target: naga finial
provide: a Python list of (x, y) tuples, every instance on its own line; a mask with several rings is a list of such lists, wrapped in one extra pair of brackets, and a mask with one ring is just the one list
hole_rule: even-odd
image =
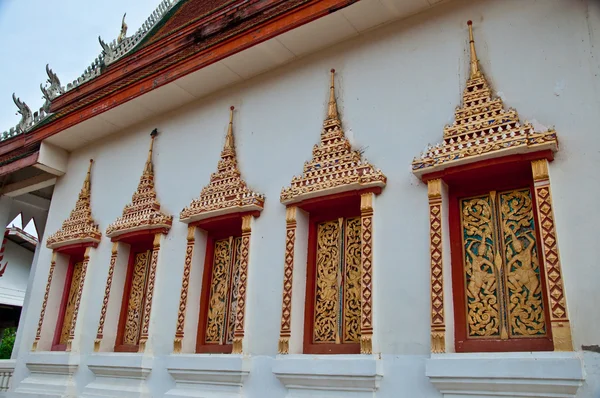
[(21, 119), (17, 126), (17, 130), (22, 133), (26, 131), (32, 121), (32, 113), (28, 105), (24, 102), (19, 99), (21, 98), (16, 97), (15, 93), (13, 93), (12, 97), (15, 104), (19, 109), (17, 113), (21, 115)]
[(61, 86), (60, 80), (47, 63), (46, 70), (48, 78), (46, 83), (50, 85), (47, 86), (40, 84), (40, 90), (42, 91), (45, 102), (42, 108), (47, 112), (49, 111), (50, 103), (53, 99), (64, 93), (64, 90)]
[(125, 22), (126, 12), (123, 16), (122, 20), (122, 24), (120, 33), (117, 39), (117, 42), (118, 44), (122, 42), (126, 37), (126, 35), (128, 27), (126, 23)]

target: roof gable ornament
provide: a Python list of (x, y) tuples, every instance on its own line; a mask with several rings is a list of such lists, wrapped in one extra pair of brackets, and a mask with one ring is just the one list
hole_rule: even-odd
[(439, 143), (434, 146), (429, 145), (421, 155), (412, 161), (412, 171), (418, 177), (433, 172), (460, 165), (491, 158), (519, 153), (533, 152), (548, 149), (558, 151), (558, 140), (556, 132), (552, 129), (537, 133), (529, 122), (521, 125), (517, 111), (511, 108), (505, 111), (502, 99), (492, 97), (491, 89), (480, 67), (476, 53), (472, 27), (472, 22), (468, 20), (470, 56), (470, 74), (463, 92), (462, 103), (455, 111), (455, 120), (452, 125), (444, 126), (443, 142)]
[(167, 215), (160, 211), (160, 204), (157, 199), (154, 182), (154, 171), (152, 159), (154, 141), (159, 132), (155, 128), (151, 133), (151, 141), (148, 155), (140, 181), (136, 190), (132, 197), (132, 202), (126, 205), (121, 216), (114, 222), (109, 225), (106, 231), (106, 235), (112, 239), (124, 234), (144, 230), (150, 230), (161, 229), (166, 233), (171, 227), (173, 217)]
[(13, 93), (12, 97), (15, 104), (18, 108), (17, 114), (21, 114), (21, 119), (16, 127), (18, 133), (23, 133), (28, 129), (31, 124), (33, 120), (31, 111), (29, 107), (25, 102), (20, 100), (20, 98), (16, 97), (15, 93)]
[(251, 190), (242, 178), (238, 167), (233, 130), (233, 117), (234, 107), (231, 106), (229, 123), (224, 145), (216, 172), (211, 174), (209, 184), (202, 189), (200, 196), (192, 201), (188, 207), (184, 208), (180, 214), (180, 218), (182, 222), (188, 223), (226, 214), (253, 211), (261, 211), (264, 206), (264, 195)]
[(121, 43), (126, 37), (126, 35), (128, 27), (126, 23), (125, 22), (126, 13), (123, 15), (121, 29), (119, 36), (117, 38), (117, 43)]
[(46, 66), (46, 72), (48, 76), (47, 80), (46, 85), (40, 84), (40, 89), (43, 94), (43, 98), (45, 101), (43, 108), (46, 112), (49, 112), (50, 105), (52, 100), (60, 95), (64, 93), (64, 88), (61, 87), (60, 81), (57, 75), (49, 68), (49, 63)]
[(93, 160), (90, 158), (87, 174), (80, 192), (75, 206), (68, 217), (57, 232), (49, 236), (46, 243), (48, 248), (53, 249), (73, 244), (89, 243), (96, 246), (101, 241), (101, 233), (98, 226), (94, 221), (92, 217), (90, 200), (91, 198), (91, 181), (90, 179)]
[(324, 121), (319, 144), (313, 146), (313, 158), (304, 164), (304, 170), (302, 175), (293, 177), (290, 186), (282, 189), (280, 199), (282, 203), (287, 205), (299, 202), (303, 200), (341, 192), (364, 189), (385, 187), (387, 179), (380, 169), (377, 169), (367, 161), (362, 159), (361, 152), (357, 150), (353, 150), (349, 141), (344, 133), (338, 111), (334, 85), (335, 70), (331, 69), (330, 95), (327, 110), (327, 115)]

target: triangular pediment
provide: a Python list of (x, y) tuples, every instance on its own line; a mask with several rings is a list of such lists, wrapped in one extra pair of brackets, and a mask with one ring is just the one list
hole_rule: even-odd
[(313, 147), (311, 160), (305, 163), (303, 173), (299, 176), (295, 176), (292, 180), (290, 186), (283, 188), (280, 197), (282, 203), (287, 205), (300, 202), (304, 200), (347, 191), (375, 188), (383, 188), (386, 184), (386, 177), (381, 171), (362, 158), (361, 152), (354, 150), (344, 133), (338, 111), (335, 93), (334, 78), (335, 70), (331, 69), (331, 75), (330, 96), (327, 116), (324, 122), (319, 143)]
[(91, 210), (91, 173), (92, 159), (90, 162), (84, 183), (78, 197), (75, 207), (71, 212), (69, 217), (64, 221), (60, 229), (55, 233), (49, 236), (46, 243), (48, 248), (54, 249), (68, 245), (84, 243), (97, 244), (101, 239), (101, 233), (98, 226), (93, 220)]
[(233, 105), (230, 110), (230, 120), (223, 150), (215, 173), (212, 173), (209, 184), (203, 188), (199, 197), (191, 202), (180, 214), (181, 221), (188, 223), (227, 214), (251, 211), (261, 211), (264, 206), (264, 195), (251, 190), (243, 179), (237, 163), (237, 157), (233, 132)]
[(151, 134), (151, 144), (146, 163), (137, 189), (132, 197), (132, 202), (125, 206), (123, 213), (117, 220), (109, 225), (106, 231), (107, 236), (113, 238), (127, 233), (145, 230), (149, 230), (162, 229), (165, 233), (171, 228), (172, 222), (172, 216), (167, 215), (160, 211), (160, 204), (158, 200), (154, 184), (154, 172), (152, 160), (153, 148), (154, 141), (157, 134), (156, 128)]
[(475, 50), (471, 21), (468, 22), (469, 30), (471, 61), (470, 66), (470, 75), (463, 93), (461, 106), (457, 107), (455, 111), (455, 120), (452, 125), (445, 126), (444, 130), (443, 141), (433, 146), (429, 145), (423, 153), (412, 161), (412, 170), (415, 175), (419, 176), (452, 167), (487, 159), (503, 156), (538, 151), (548, 149), (555, 151), (558, 149), (558, 140), (556, 132), (552, 129), (540, 132), (535, 130), (531, 123), (527, 122), (521, 124), (517, 111), (513, 109), (505, 109), (502, 99), (492, 96), (492, 91), (479, 65)]

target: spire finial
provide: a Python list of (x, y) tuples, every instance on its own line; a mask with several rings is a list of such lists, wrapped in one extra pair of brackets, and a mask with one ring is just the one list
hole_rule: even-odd
[(147, 159), (144, 170), (144, 174), (149, 174), (153, 173), (152, 159), (153, 151), (153, 146), (155, 137), (158, 135), (158, 131), (155, 127), (150, 134), (151, 137), (151, 141)]
[(334, 83), (335, 69), (331, 69), (330, 98), (329, 97), (328, 112), (327, 119), (337, 119), (339, 118), (335, 94), (335, 85)]
[(229, 154), (235, 150), (233, 131), (233, 114), (235, 107), (231, 105), (230, 110), (230, 118), (224, 147), (223, 151), (224, 155)]
[(91, 190), (91, 182), (90, 184), (91, 178), (91, 168), (93, 163), (93, 159), (90, 159), (88, 168), (86, 176), (81, 192), (82, 195), (89, 194)]
[(469, 30), (470, 55), (471, 59), (470, 61), (471, 69), (471, 78), (479, 74), (480, 73), (479, 68), (478, 61), (477, 57), (474, 43), (474, 39), (472, 27), (472, 22), (470, 19), (467, 23)]

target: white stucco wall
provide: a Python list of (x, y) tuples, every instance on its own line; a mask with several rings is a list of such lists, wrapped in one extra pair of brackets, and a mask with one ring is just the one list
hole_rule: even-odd
[(4, 304), (14, 306), (23, 306), (29, 275), (34, 255), (34, 253), (7, 239), (2, 265), (8, 261), (8, 264), (4, 273), (0, 280), (0, 304)]
[[(227, 125), (229, 105), (235, 105), (234, 126), (239, 163), (244, 177), (251, 188), (266, 195), (266, 207), (253, 227), (247, 303), (247, 350), (252, 359), (252, 368), (244, 390), (247, 397), (283, 397), (286, 391), (271, 372), (279, 335), (285, 236), (285, 207), (279, 203), (279, 193), (302, 168), (319, 136), (327, 102), (329, 69), (335, 66), (338, 102), (346, 133), (355, 148), (365, 148), (365, 157), (388, 176), (388, 185), (375, 202), (374, 246), (376, 334), (383, 360), (383, 379), (377, 396), (440, 397), (425, 375), (425, 361), (429, 356), (429, 325), (430, 319), (427, 187), (411, 174), (410, 162), (426, 144), (440, 141), (444, 124), (451, 123), (468, 74), (468, 42), (466, 20), (473, 19), (479, 61), (494, 90), (504, 99), (505, 106), (517, 108), (522, 120), (535, 120), (543, 126), (555, 126), (562, 145), (550, 170), (562, 264), (575, 346), (600, 344), (599, 273), (595, 248), (600, 246), (600, 214), (595, 210), (600, 191), (597, 174), (600, 164), (600, 112), (600, 16), (599, 5), (581, 0), (514, 1), (456, 1), (442, 5), (431, 11), (379, 28), (363, 36), (295, 61), (283, 67), (106, 138), (71, 154), (66, 175), (57, 182), (45, 230), (55, 232), (72, 209), (86, 171), (88, 159), (93, 158), (92, 187), (93, 216), (103, 230), (119, 216), (136, 188), (147, 153), (150, 131), (156, 127), (161, 133), (155, 142), (154, 157), (157, 192), (164, 211), (175, 216), (198, 194), (216, 168)], [(160, 396), (175, 385), (165, 368), (175, 331), (186, 242), (187, 226), (177, 221), (162, 244), (151, 321), (151, 349), (145, 356), (153, 370), (147, 379), (154, 396)], [(78, 320), (80, 364), (76, 379), (82, 384), (91, 378), (86, 366), (93, 348), (111, 253), (111, 243), (104, 237), (90, 263)], [(40, 252), (29, 312), (22, 332), (20, 362), (13, 385), (17, 385), (28, 374), (23, 365), (34, 337), (52, 252), (44, 247)], [(591, 398), (600, 394), (600, 354), (585, 353), (586, 381), (578, 396)], [(446, 312), (447, 328), (452, 328), (452, 312)]]

